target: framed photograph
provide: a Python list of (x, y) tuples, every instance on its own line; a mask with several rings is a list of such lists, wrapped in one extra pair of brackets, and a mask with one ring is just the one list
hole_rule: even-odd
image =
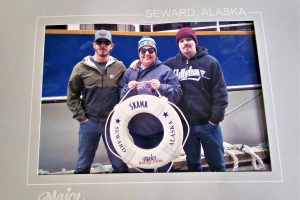
[[(77, 142), (78, 122), (72, 118), (72, 113), (67, 109), (66, 101), (68, 80), (75, 64), (81, 60), (87, 55), (93, 55), (94, 51), (92, 47), (95, 31), (101, 29), (107, 29), (111, 30), (114, 46), (111, 55), (122, 61), (128, 67), (137, 57), (137, 44), (142, 36), (151, 36), (157, 42), (158, 58), (163, 61), (177, 54), (179, 50), (175, 43), (176, 37), (176, 32), (179, 28), (188, 26), (196, 30), (199, 46), (205, 46), (211, 54), (219, 60), (226, 81), (229, 98), (229, 105), (226, 110), (225, 119), (221, 124), (223, 131), (225, 154), (228, 173), (219, 173), (211, 175), (195, 174), (186, 173), (186, 167), (184, 153), (174, 163), (175, 172), (168, 175), (163, 175), (159, 181), (223, 181), (225, 176), (227, 180), (244, 181), (259, 181), (268, 179), (274, 181), (280, 181), (280, 163), (277, 157), (277, 139), (272, 102), (273, 102), (268, 73), (269, 69), (266, 51), (264, 44), (263, 26), (258, 13), (251, 13), (247, 14), (245, 10), (239, 8), (238, 12), (247, 15), (247, 20), (236, 21), (214, 20), (191, 22), (175, 22), (151, 23), (149, 19), (165, 10), (146, 10), (143, 23), (138, 24), (120, 21), (111, 19), (106, 23), (101, 23), (105, 18), (96, 21), (91, 17), (78, 17), (56, 18), (54, 23), (52, 18), (42, 18), (38, 20), (37, 41), (37, 47), (42, 47), (37, 53), (35, 69), (37, 76), (35, 92), (41, 101), (33, 111), (38, 111), (39, 117), (33, 122), (41, 121), (31, 139), (30, 158), (32, 164), (39, 168), (29, 168), (29, 180), (36, 180), (43, 179), (47, 182), (49, 175), (56, 175), (56, 179), (66, 183), (78, 183), (78, 178), (70, 176), (66, 179), (75, 181), (67, 182), (64, 175), (73, 173), (77, 157)], [(100, 182), (129, 182), (129, 180), (140, 182), (139, 176), (150, 176), (143, 174), (131, 174), (119, 175), (116, 179), (109, 176), (111, 167), (107, 157), (102, 138), (92, 170), (105, 176), (92, 177), (85, 181), (81, 179), (79, 183)], [(171, 12), (196, 12), (188, 9), (186, 10), (174, 10)], [(252, 152), (243, 151), (242, 146), (247, 146)], [(237, 171), (245, 173), (229, 173), (233, 171)], [(233, 154), (238, 161), (234, 162)], [(143, 180), (151, 181), (151, 177)], [(218, 12), (227, 12), (227, 10), (221, 10)], [(69, 24), (71, 19), (74, 24)], [(205, 157), (201, 161), (205, 163)]]

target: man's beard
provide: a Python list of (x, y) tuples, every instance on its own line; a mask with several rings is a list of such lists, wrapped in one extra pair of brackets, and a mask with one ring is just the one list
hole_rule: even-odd
[(106, 50), (102, 50), (102, 48), (99, 54), (97, 51), (97, 54), (101, 57), (105, 57), (109, 55), (109, 51), (108, 50), (106, 54)]
[(106, 54), (97, 54), (101, 57), (105, 57), (109, 55), (108, 53)]

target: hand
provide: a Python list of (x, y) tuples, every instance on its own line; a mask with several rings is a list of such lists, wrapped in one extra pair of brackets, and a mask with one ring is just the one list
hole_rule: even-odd
[(160, 81), (156, 79), (153, 79), (148, 82), (150, 82), (150, 86), (154, 89), (159, 89), (160, 87)]
[(136, 81), (130, 81), (128, 84), (128, 88), (130, 89), (134, 89), (137, 88), (138, 84)]
[(80, 120), (79, 121), (80, 123), (84, 123), (88, 121), (88, 118), (85, 117)]
[(217, 125), (210, 121), (209, 120), (209, 124), (213, 126), (217, 126)]
[(135, 70), (137, 69), (138, 64), (139, 60), (137, 60), (139, 59), (135, 60), (130, 64), (129, 68)]

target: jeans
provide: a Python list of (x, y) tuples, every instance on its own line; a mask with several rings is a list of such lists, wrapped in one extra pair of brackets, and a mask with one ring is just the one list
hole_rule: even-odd
[(207, 161), (210, 171), (220, 171), (222, 172), (226, 170), (225, 166), (224, 157), (224, 152), (222, 134), (221, 130), (220, 125), (214, 126), (208, 123), (207, 124), (201, 125), (191, 126), (190, 133), (184, 148), (187, 158), (186, 156), (188, 171), (191, 172), (200, 172), (202, 171), (200, 159), (201, 152), (201, 144), (203, 149), (206, 161)]
[[(133, 137), (134, 144), (140, 148), (146, 149), (150, 149), (155, 147), (158, 146), (163, 138), (163, 132), (160, 132), (160, 133), (148, 136), (145, 136), (134, 133), (131, 133), (132, 139)], [(155, 171), (152, 169), (143, 169), (144, 172), (167, 172), (171, 165), (171, 163), (169, 163), (156, 169), (156, 171)], [(171, 167), (170, 172), (173, 170)]]
[[(74, 173), (77, 174), (86, 174), (90, 173), (91, 166), (94, 160), (95, 154), (98, 147), (101, 136), (102, 134), (103, 136), (104, 142), (108, 157), (111, 163), (113, 168), (113, 172), (128, 172), (128, 168), (127, 166), (123, 161), (112, 154), (107, 147), (107, 143), (106, 145), (104, 130), (105, 132), (105, 123), (103, 122), (97, 122), (90, 120), (86, 121), (88, 122), (80, 123), (79, 134), (79, 145), (78, 149), (79, 157), (77, 161), (77, 164), (76, 169)], [(110, 147), (113, 148), (110, 140), (108, 140)]]

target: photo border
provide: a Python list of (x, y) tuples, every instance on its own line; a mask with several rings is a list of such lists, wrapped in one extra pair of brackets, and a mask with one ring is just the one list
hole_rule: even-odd
[[(267, 47), (264, 28), (262, 12), (258, 11), (253, 12), (247, 12), (247, 15), (226, 17), (210, 16), (197, 16), (175, 17), (166, 19), (156, 18), (147, 18), (145, 13), (121, 14), (88, 15), (78, 16), (53, 16), (37, 17), (36, 22), (36, 29), (34, 53), (34, 59), (32, 87), (31, 101), (30, 128), (28, 140), (27, 177), (26, 185), (75, 185), (98, 184), (128, 184), (151, 183), (185, 183), (214, 182), (218, 183), (225, 182), (282, 182), (282, 174), (281, 163), (277, 132), (277, 126), (272, 87)], [(266, 119), (268, 137), (271, 166), (271, 171), (213, 173), (209, 172), (201, 173), (152, 173), (106, 174), (96, 175), (90, 174), (77, 176), (69, 175), (48, 175), (42, 176), (37, 174), (40, 143), (41, 104), (42, 88), (45, 29), (45, 25), (83, 24), (87, 24), (108, 23), (128, 24), (133, 22), (137, 24), (147, 23), (167, 23), (189, 21), (189, 22), (214, 21), (254, 21), (255, 33), (259, 63)]]

